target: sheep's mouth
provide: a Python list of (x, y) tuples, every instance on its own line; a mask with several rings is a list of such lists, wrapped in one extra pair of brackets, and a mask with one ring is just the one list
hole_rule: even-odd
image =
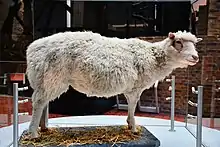
[(199, 60), (187, 60), (188, 62), (193, 64), (197, 64)]

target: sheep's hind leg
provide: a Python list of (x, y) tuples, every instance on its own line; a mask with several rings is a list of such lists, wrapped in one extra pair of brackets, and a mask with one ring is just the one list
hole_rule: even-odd
[(48, 115), (48, 104), (44, 107), (40, 121), (40, 124), (41, 132), (44, 132), (48, 130), (46, 124), (47, 123), (46, 120), (48, 118), (47, 113)]
[(28, 130), (31, 136), (31, 138), (37, 138), (38, 136), (37, 130), (39, 125), (42, 114), (44, 108), (49, 102), (48, 98), (47, 100), (43, 92), (41, 91), (34, 91), (33, 95), (32, 96), (33, 101), (32, 104), (32, 118), (29, 126), (29, 130)]
[[(33, 108), (31, 109), (33, 109), (31, 122), (29, 126), (29, 132), (31, 133), (31, 137), (34, 138), (38, 137), (38, 135), (37, 130), (40, 123), (41, 117), (44, 117), (42, 114), (46, 105), (52, 100), (56, 98), (62, 94), (64, 92), (68, 90), (68, 85), (59, 83), (57, 83), (55, 84), (60, 86), (53, 88), (51, 88), (53, 86), (47, 86), (51, 89), (45, 89), (41, 91), (37, 92), (39, 91), (34, 92), (32, 98), (33, 96), (33, 103), (32, 101)], [(47, 130), (46, 126), (44, 124), (41, 129), (41, 130)]]
[(128, 106), (128, 114), (127, 121), (129, 129), (132, 129), (130, 130), (134, 133), (137, 132), (136, 127), (135, 120), (134, 116), (136, 107), (137, 106), (137, 102), (138, 102), (140, 98), (140, 94), (136, 92), (131, 92), (133, 93), (126, 93), (124, 94), (127, 100)]

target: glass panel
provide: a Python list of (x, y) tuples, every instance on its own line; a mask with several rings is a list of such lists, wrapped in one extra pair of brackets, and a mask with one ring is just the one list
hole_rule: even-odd
[(197, 69), (192, 67), (189, 67), (187, 71), (187, 79), (188, 81), (186, 82), (187, 88), (187, 102), (186, 123), (186, 128), (192, 135), (196, 137), (197, 121), (197, 115), (198, 97), (198, 83), (200, 83), (201, 79), (200, 73), (196, 71), (198, 70)]
[[(211, 80), (214, 80), (208, 83), (210, 84), (204, 84), (203, 87), (203, 94), (202, 113), (202, 143), (205, 145), (209, 145), (215, 142), (217, 140), (213, 140), (218, 133), (220, 126), (220, 122), (218, 116), (219, 115), (218, 104), (219, 100), (218, 85), (219, 80), (218, 79), (217, 81), (215, 77), (211, 77), (214, 78)], [(198, 93), (196, 95), (195, 93), (198, 92), (197, 90), (198, 87), (195, 87), (191, 89), (195, 96), (188, 101), (188, 115), (186, 123), (186, 127), (188, 131), (197, 138), (197, 129), (198, 125), (197, 120), (198, 115), (197, 108), (199, 107), (198, 100)]]
[[(219, 120), (220, 112), (220, 106), (219, 108), (220, 102), (220, 75), (219, 77), (220, 72), (219, 69), (216, 69), (215, 72), (216, 77), (213, 76), (212, 91), (212, 95), (210, 105), (210, 119), (208, 119), (207, 125), (211, 128), (215, 129), (220, 130), (220, 118)], [(215, 58), (216, 61), (215, 62), (218, 67), (220, 62), (220, 57)]]

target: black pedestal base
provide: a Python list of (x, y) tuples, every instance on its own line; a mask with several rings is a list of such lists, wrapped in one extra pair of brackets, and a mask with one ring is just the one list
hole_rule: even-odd
[[(113, 144), (108, 143), (102, 144), (93, 144), (75, 145), (69, 145), (68, 147), (120, 147), (118, 146), (123, 147), (159, 147), (160, 145), (160, 141), (151, 133), (144, 127), (142, 126), (140, 126), (141, 131), (139, 139), (125, 142), (119, 143), (121, 142), (117, 143), (117, 142)], [(66, 127), (65, 128), (61, 127), (62, 128), (57, 128), (58, 130), (63, 132), (64, 131), (66, 132), (71, 131), (71, 132), (83, 130), (81, 131), (87, 131), (95, 129), (100, 127), (102, 126), (93, 126), (91, 127), (74, 127), (70, 128)], [(27, 131), (24, 131), (22, 135), (20, 140), (19, 141), (19, 147), (42, 147), (40, 146), (35, 146), (30, 144), (28, 145), (21, 145), (21, 140), (23, 136), (25, 136), (26, 133), (27, 135)], [(117, 129), (123, 127), (121, 126), (106, 126), (106, 128), (115, 128)], [(63, 146), (50, 145), (48, 146), (43, 146), (46, 147), (65, 147), (67, 146), (61, 145)]]

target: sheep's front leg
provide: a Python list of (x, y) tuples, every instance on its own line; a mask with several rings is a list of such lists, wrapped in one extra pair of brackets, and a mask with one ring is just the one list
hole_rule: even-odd
[(131, 130), (133, 133), (137, 132), (135, 124), (135, 120), (134, 116), (136, 107), (137, 106), (137, 102), (138, 102), (140, 98), (140, 94), (135, 92), (133, 93), (126, 93), (125, 96), (127, 100), (128, 106), (128, 114), (127, 121), (129, 129), (131, 129)]

